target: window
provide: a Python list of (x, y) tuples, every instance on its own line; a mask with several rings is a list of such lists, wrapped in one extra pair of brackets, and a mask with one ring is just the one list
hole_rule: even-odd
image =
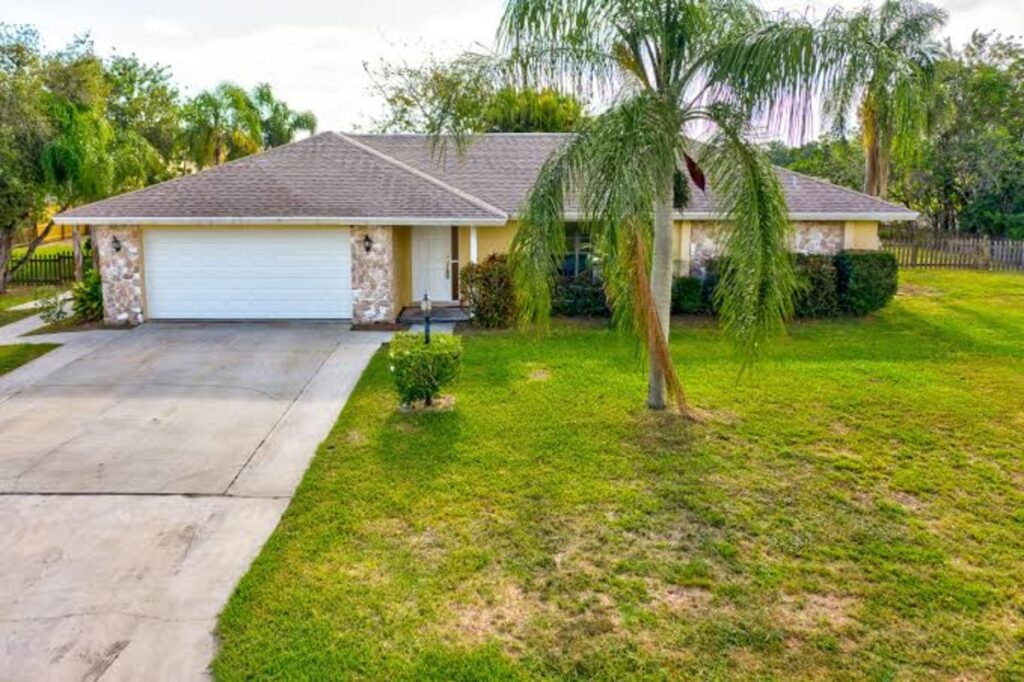
[(566, 247), (560, 270), (561, 274), (567, 276), (573, 276), (589, 271), (592, 266), (592, 249), (589, 235), (580, 231), (578, 225), (570, 223), (566, 227)]

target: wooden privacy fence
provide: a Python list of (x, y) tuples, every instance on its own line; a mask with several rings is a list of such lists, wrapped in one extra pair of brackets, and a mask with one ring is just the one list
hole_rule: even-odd
[(908, 268), (945, 268), (1011, 271), (1024, 271), (1024, 240), (993, 239), (983, 235), (950, 235), (930, 232), (895, 234), (881, 239), (882, 249), (894, 254), (900, 266)]
[(72, 253), (34, 254), (14, 275), (12, 283), (29, 285), (58, 284), (74, 280), (74, 257)]

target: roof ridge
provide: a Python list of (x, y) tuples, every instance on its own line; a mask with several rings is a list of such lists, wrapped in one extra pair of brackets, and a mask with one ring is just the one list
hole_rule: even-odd
[(785, 173), (793, 174), (819, 184), (842, 191), (846, 193), (854, 195), (862, 199), (867, 199), (875, 203), (913, 213), (913, 210), (901, 204), (899, 204), (847, 187), (834, 183), (829, 180), (797, 171), (782, 166), (774, 165), (774, 167)]
[(508, 214), (497, 207), (469, 193), (448, 184), (432, 175), (411, 166), (371, 146), (354, 139), (344, 133), (333, 132), (338, 138), (365, 152), (370, 154), (389, 164), (445, 190), (478, 207), (494, 214), (498, 217), (509, 218)]

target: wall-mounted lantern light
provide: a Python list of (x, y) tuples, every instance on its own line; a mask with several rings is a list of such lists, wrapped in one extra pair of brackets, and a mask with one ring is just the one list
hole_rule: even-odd
[(115, 252), (120, 252), (122, 249), (122, 244), (118, 237), (114, 236), (111, 241), (111, 246)]
[(373, 240), (368, 234), (363, 237), (363, 245), (366, 252), (368, 253), (372, 250), (373, 244)]

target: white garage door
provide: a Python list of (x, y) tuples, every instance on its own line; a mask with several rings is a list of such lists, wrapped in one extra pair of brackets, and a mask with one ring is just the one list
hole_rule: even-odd
[(350, 232), (348, 228), (284, 228), (280, 229), (232, 228), (146, 228), (144, 232), (144, 266), (149, 318), (154, 319), (333, 319), (352, 318)]

